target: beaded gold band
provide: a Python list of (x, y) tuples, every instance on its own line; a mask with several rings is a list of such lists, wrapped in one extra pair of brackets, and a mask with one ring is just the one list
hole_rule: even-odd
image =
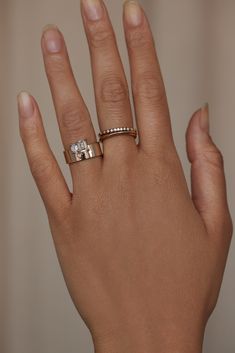
[(125, 134), (129, 135), (135, 138), (137, 137), (137, 130), (132, 127), (120, 127), (116, 128), (113, 128), (105, 130), (99, 133), (99, 138), (102, 143), (105, 139), (112, 137), (116, 135)]

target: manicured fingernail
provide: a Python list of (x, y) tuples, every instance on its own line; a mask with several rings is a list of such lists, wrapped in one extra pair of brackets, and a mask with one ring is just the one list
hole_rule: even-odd
[(55, 25), (48, 25), (44, 27), (43, 32), (43, 37), (47, 51), (50, 53), (57, 53), (61, 51), (62, 47), (62, 37), (58, 29)]
[(103, 7), (100, 0), (82, 0), (82, 4), (84, 9), (85, 14), (88, 20), (95, 21), (99, 20), (102, 18), (103, 12)]
[(125, 2), (124, 7), (124, 15), (126, 20), (128, 24), (135, 27), (140, 25), (142, 22), (143, 17), (143, 13), (141, 8), (139, 4), (136, 0), (129, 0)]
[(33, 115), (34, 111), (34, 106), (32, 100), (30, 96), (27, 92), (21, 92), (18, 96), (18, 102), (19, 106), (20, 114), (22, 117), (29, 118)]
[(201, 109), (200, 124), (201, 129), (208, 134), (209, 132), (209, 107), (208, 103), (205, 103), (202, 107)]

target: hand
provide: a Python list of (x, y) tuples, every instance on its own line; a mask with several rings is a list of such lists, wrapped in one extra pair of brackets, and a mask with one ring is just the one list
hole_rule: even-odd
[[(31, 170), (46, 208), (57, 253), (67, 286), (76, 307), (89, 329), (97, 352), (155, 352), (188, 353), (201, 351), (206, 323), (216, 304), (228, 253), (232, 232), (232, 223), (227, 205), (225, 181), (221, 154), (209, 135), (208, 107), (204, 106), (193, 115), (187, 131), (187, 147), (189, 159), (192, 165), (192, 195), (190, 195), (180, 161), (173, 141), (167, 99), (151, 32), (144, 12), (136, 2), (130, 1), (124, 6), (124, 26), (130, 62), (135, 113), (139, 136), (138, 146), (133, 137), (125, 135), (116, 136), (103, 141), (104, 156), (70, 165), (73, 184), (72, 195), (47, 142), (38, 106), (34, 98), (26, 93), (20, 93), (19, 98), (20, 130)], [(83, 0), (82, 5), (82, 15), (90, 49), (96, 103), (100, 129), (133, 125), (127, 82), (106, 8), (100, 0)], [(63, 144), (66, 149), (77, 140), (86, 138), (91, 144), (97, 139), (88, 110), (82, 98), (72, 73), (63, 36), (55, 26), (45, 28), (42, 38), (42, 48), (46, 70), (56, 111)]]

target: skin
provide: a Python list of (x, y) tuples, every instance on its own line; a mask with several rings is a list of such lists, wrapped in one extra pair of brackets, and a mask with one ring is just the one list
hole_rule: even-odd
[[(208, 320), (216, 304), (222, 280), (232, 234), (232, 223), (228, 208), (222, 156), (209, 134), (208, 105), (200, 109), (192, 116), (186, 135), (188, 156), (192, 166), (192, 189), (190, 194), (173, 140), (168, 106), (163, 82), (150, 28), (144, 12), (135, 1), (127, 2), (124, 6), (124, 27), (130, 62), (132, 87), (135, 109), (135, 117), (131, 112), (127, 82), (116, 44), (115, 37), (105, 5), (97, 0), (83, 0), (81, 6), (82, 16), (90, 50), (96, 103), (100, 129), (123, 126), (132, 126), (135, 118), (139, 135), (139, 144), (130, 136), (117, 136), (103, 141), (104, 157), (81, 162), (70, 166), (73, 188), (71, 194), (48, 144), (38, 106), (34, 98), (26, 93), (19, 94), (20, 131), (32, 173), (45, 205), (58, 257), (69, 292), (79, 313), (90, 330), (96, 352), (103, 353), (149, 352), (168, 353), (198, 353), (202, 351), (204, 331)], [(42, 37), (42, 51), (62, 139), (65, 148), (80, 139), (88, 139), (89, 144), (97, 140), (89, 113), (73, 77), (63, 36), (54, 25), (44, 29)]]

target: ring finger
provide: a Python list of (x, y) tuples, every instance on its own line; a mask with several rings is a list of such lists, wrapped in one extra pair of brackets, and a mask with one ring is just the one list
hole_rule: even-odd
[[(73, 74), (63, 36), (56, 26), (47, 26), (43, 32), (42, 41), (42, 48), (46, 72), (48, 79), (56, 112), (57, 117), (63, 144), (66, 150), (71, 144), (81, 139), (87, 139), (89, 144), (96, 141), (96, 137), (93, 125), (87, 108), (80, 93)], [(76, 177), (77, 175), (77, 166), (79, 163), (79, 174), (83, 169), (86, 174), (86, 166), (97, 168), (97, 164), (101, 163), (100, 159), (96, 158), (95, 160), (76, 163), (71, 166), (72, 175)]]

